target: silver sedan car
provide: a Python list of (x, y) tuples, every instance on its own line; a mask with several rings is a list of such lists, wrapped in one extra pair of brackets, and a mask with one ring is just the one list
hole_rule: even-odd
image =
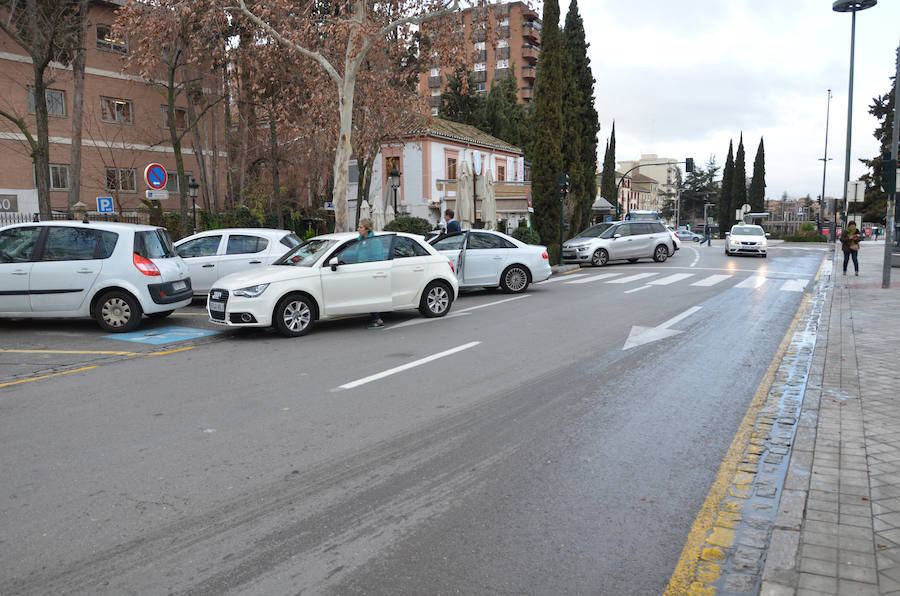
[(586, 230), (563, 244), (563, 261), (598, 266), (606, 265), (609, 261), (624, 260), (635, 262), (642, 258), (651, 258), (657, 262), (662, 262), (675, 253), (675, 243), (667, 228), (659, 222), (633, 222), (624, 221), (598, 225), (607, 227), (597, 233), (594, 226)]

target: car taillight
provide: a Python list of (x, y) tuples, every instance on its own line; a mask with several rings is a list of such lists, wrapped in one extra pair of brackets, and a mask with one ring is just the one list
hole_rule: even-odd
[(549, 259), (548, 253), (545, 251), (543, 252), (542, 253), (542, 258), (545, 259)]
[(161, 274), (157, 266), (150, 260), (134, 252), (133, 257), (133, 262), (136, 268), (143, 274), (149, 276), (160, 276)]

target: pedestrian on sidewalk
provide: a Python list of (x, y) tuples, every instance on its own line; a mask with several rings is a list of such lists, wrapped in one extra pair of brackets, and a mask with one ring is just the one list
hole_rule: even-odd
[(711, 228), (709, 224), (706, 224), (705, 227), (704, 237), (702, 243), (701, 241), (701, 245), (705, 243), (707, 246), (711, 246)]
[[(379, 247), (376, 246), (374, 241), (371, 240), (374, 236), (372, 220), (364, 218), (359, 221), (357, 230), (359, 235), (357, 239), (358, 246), (357, 253), (357, 262), (369, 262), (382, 260), (383, 256), (375, 254)], [(368, 326), (369, 329), (380, 328), (384, 328), (384, 323), (380, 312), (371, 313), (371, 320)]]
[(852, 257), (856, 276), (859, 276), (858, 253), (860, 246), (859, 241), (860, 235), (855, 223), (852, 221), (848, 223), (847, 227), (842, 233), (840, 237), (840, 241), (842, 245), (842, 250), (844, 254), (843, 269), (843, 275), (846, 275), (849, 262)]

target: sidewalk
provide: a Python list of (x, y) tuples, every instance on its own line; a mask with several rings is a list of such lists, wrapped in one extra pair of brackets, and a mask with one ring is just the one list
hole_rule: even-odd
[(760, 592), (764, 596), (836, 594), (845, 595), (900, 594), (900, 269), (893, 269), (891, 288), (881, 289), (883, 242), (864, 242), (859, 255), (860, 277), (854, 277), (852, 262), (847, 277), (841, 274), (843, 254), (836, 249), (830, 290), (822, 305), (811, 362), (786, 475), (765, 556)]

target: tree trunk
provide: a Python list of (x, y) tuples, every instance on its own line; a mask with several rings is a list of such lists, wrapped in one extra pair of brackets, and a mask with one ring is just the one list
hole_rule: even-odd
[(193, 228), (191, 219), (189, 219), (188, 191), (187, 181), (185, 173), (181, 143), (181, 137), (177, 134), (176, 124), (175, 103), (177, 98), (175, 77), (180, 53), (176, 52), (173, 62), (168, 64), (168, 77), (166, 90), (168, 122), (168, 129), (175, 159), (179, 190), (179, 211), (181, 222), (181, 237), (190, 236)]
[(89, 0), (79, 0), (79, 28), (77, 40), (77, 49), (73, 64), (73, 72), (74, 86), (72, 110), (72, 139), (70, 163), (70, 189), (68, 201), (69, 210), (71, 213), (71, 207), (80, 200), (81, 181), (83, 118), (84, 90), (86, 51), (86, 44), (88, 25)]
[(339, 91), (339, 104), (340, 130), (333, 171), (334, 177), (334, 189), (332, 195), (335, 211), (335, 232), (351, 231), (348, 227), (348, 207), (347, 196), (349, 172), (349, 162), (352, 156), (352, 115), (355, 92), (355, 85), (358, 68), (358, 60), (352, 62), (348, 60), (343, 79)]
[[(212, 124), (212, 143), (211, 147), (212, 153), (212, 178), (211, 182), (212, 186), (212, 209), (213, 213), (219, 213), (219, 155), (218, 132), (218, 125), (217, 108), (215, 108), (211, 116)], [(225, 106), (225, 112), (227, 112), (229, 104), (226, 99)]]
[(32, 147), (32, 156), (35, 167), (35, 175), (41, 219), (51, 219), (52, 208), (50, 194), (49, 145), (48, 115), (46, 101), (46, 83), (44, 79), (46, 63), (43, 59), (45, 54), (48, 50), (42, 45), (46, 42), (40, 29), (36, 0), (27, 0), (26, 5), (32, 39), (32, 59), (34, 79), (34, 100), (37, 140), (37, 145)]
[(278, 229), (284, 229), (284, 221), (281, 203), (280, 186), (278, 162), (278, 142), (276, 118), (274, 106), (275, 99), (271, 98), (272, 103), (269, 120), (270, 144), (270, 158), (272, 170), (274, 207), (275, 207), (277, 214)]

